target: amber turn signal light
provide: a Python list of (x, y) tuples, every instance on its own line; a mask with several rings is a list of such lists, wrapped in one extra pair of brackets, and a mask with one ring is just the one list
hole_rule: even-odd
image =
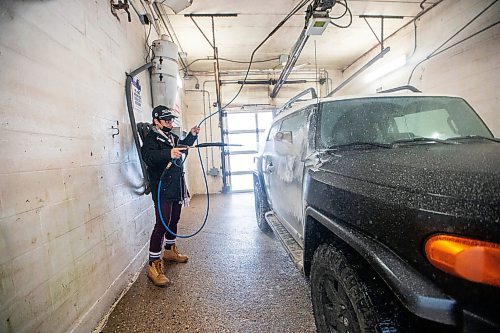
[(425, 248), (426, 255), (431, 264), (443, 271), (461, 278), (471, 281), (496, 286), (500, 286), (500, 244), (446, 235), (436, 235), (431, 237), (426, 241)]

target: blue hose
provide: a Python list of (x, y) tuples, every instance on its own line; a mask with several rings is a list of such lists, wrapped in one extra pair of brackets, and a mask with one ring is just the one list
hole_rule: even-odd
[[(207, 221), (209, 212), (210, 202), (210, 197), (209, 193), (208, 184), (202, 159), (200, 151), (200, 148), (197, 148), (198, 155), (204, 178), (206, 188), (207, 198), (207, 207), (205, 216), (204, 221), (200, 228), (192, 234), (188, 235), (180, 235), (175, 233), (168, 227), (163, 218), (160, 201), (160, 198), (161, 182), (162, 184), (161, 177), (158, 186), (157, 194), (158, 210), (161, 221), (163, 225), (168, 232), (175, 237), (182, 238), (190, 238), (194, 236), (200, 232), (204, 227)], [(173, 161), (175, 165), (180, 166), (176, 162), (176, 160)], [(181, 166), (182, 166), (184, 162), (181, 162)], [(198, 137), (196, 142), (198, 143)]]
[[(204, 227), (207, 221), (209, 212), (210, 202), (210, 198), (207, 179), (199, 147), (197, 147), (198, 156), (200, 161), (201, 166), (205, 184), (207, 197), (207, 207), (205, 216), (204, 221), (200, 228), (192, 234), (188, 235), (179, 235), (170, 230), (170, 229), (165, 222), (162, 215), (161, 208), (160, 200), (161, 178), (160, 179), (158, 186), (157, 194), (158, 210), (161, 221), (163, 225), (168, 232), (175, 237), (182, 238), (190, 238), (194, 236), (200, 232)], [(223, 109), (219, 109), (219, 110), (210, 114), (206, 117), (199, 123), (197, 127), (201, 127), (201, 124), (207, 120), (211, 117), (219, 113)], [(185, 160), (180, 162), (180, 166), (177, 162), (177, 160), (172, 161), (176, 166), (181, 167), (183, 166)], [(198, 135), (196, 138), (196, 143), (198, 146)]]

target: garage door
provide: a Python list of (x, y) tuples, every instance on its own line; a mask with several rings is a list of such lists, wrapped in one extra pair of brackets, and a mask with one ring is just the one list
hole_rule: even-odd
[(245, 192), (253, 190), (253, 183), (252, 172), (254, 164), (253, 158), (258, 151), (261, 143), (265, 142), (264, 133), (271, 123), (274, 109), (255, 106), (235, 109), (226, 109), (227, 113), (224, 135), (224, 141), (233, 144), (238, 144), (242, 146), (233, 146), (226, 150), (227, 174), (231, 190), (231, 192)]

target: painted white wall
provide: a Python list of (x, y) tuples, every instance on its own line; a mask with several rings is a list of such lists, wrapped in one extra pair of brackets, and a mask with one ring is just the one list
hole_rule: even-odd
[[(120, 22), (110, 14), (109, 1), (65, 0), (46, 1), (0, 1), (0, 199), (0, 332), (44, 332), (91, 331), (145, 261), (154, 212), (150, 196), (140, 196), (141, 173), (125, 105), (125, 74), (144, 64), (144, 29), (133, 15), (133, 22), (128, 23), (124, 11), (120, 13)], [(143, 95), (143, 112), (135, 113), (136, 121), (150, 121), (149, 77), (142, 73)], [(120, 135), (113, 137), (111, 128), (118, 120)]]
[[(498, 53), (500, 49), (500, 24), (465, 41), (417, 66), (410, 83), (426, 93), (442, 93), (462, 96), (470, 103), (497, 137), (500, 136), (500, 118), (498, 108), (500, 97), (498, 88), (500, 81), (500, 57)], [(342, 95), (364, 93), (374, 93), (379, 88), (386, 89), (402, 85), (406, 85), (412, 69), (489, 5), (494, 2), (490, 0), (445, 0), (417, 20), (417, 47), (414, 51), (414, 25), (410, 24), (385, 41), (385, 45), (392, 49), (387, 55), (352, 81), (335, 95)], [(449, 46), (496, 22), (500, 17), (500, 3), (496, 3), (442, 48)], [(366, 81), (367, 75), (401, 55), (407, 55), (407, 65), (375, 81)], [(377, 48), (343, 72), (344, 80), (366, 63), (379, 52), (381, 48)]]

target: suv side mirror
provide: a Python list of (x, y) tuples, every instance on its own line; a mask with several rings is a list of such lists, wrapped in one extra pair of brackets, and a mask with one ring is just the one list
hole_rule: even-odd
[(292, 132), (290, 131), (280, 131), (278, 132), (277, 132), (274, 138), (274, 140), (279, 142), (283, 141), (291, 143), (293, 143), (292, 136)]

